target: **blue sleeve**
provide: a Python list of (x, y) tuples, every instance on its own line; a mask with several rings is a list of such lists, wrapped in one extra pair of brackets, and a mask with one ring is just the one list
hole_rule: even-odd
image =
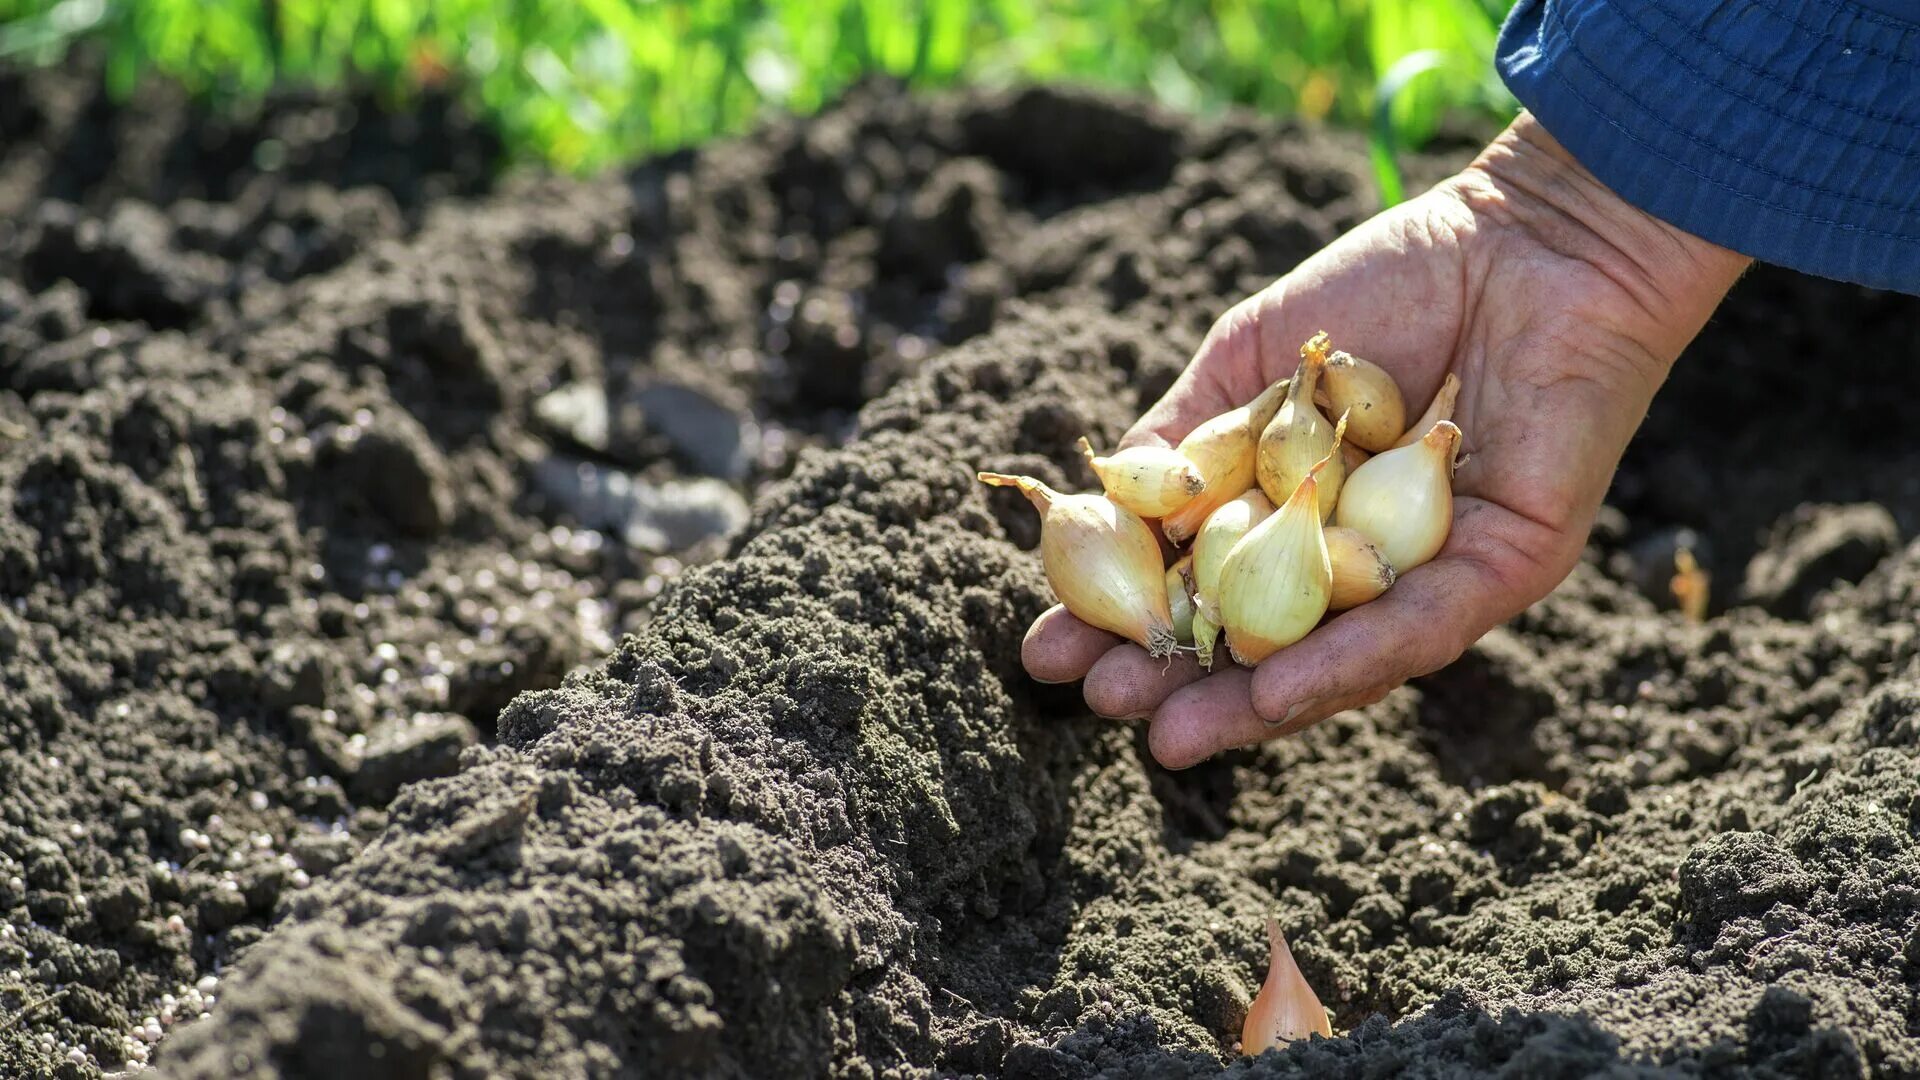
[(1498, 67), (1510, 90), (1575, 157), (1626, 200), (1681, 229), (1763, 261), (1870, 286), (1920, 294), (1920, 0), (1520, 0), (1501, 31)]

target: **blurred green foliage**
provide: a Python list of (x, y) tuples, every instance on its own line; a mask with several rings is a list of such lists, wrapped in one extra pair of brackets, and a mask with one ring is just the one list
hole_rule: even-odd
[(572, 170), (592, 169), (744, 128), (765, 108), (811, 111), (866, 73), (888, 73), (925, 86), (1024, 79), (1069, 80), (1146, 91), (1175, 108), (1204, 111), (1230, 103), (1360, 125), (1374, 115), (1374, 89), (1403, 56), (1430, 50), (1433, 58), (1378, 111), (1403, 146), (1430, 133), (1445, 107), (1497, 113), (1512, 108), (1490, 70), (1494, 33), (1510, 0), (0, 0), (0, 52), (50, 62), (75, 40), (95, 38), (105, 49), (112, 86), (126, 94), (149, 72), (169, 76), (206, 95), (246, 98), (284, 81), (328, 85), (358, 78), (400, 97), (424, 85), (451, 82), (493, 119), (516, 154)]

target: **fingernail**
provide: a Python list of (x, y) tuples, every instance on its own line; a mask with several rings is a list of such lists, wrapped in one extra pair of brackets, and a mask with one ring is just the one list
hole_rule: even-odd
[(1284, 727), (1309, 711), (1316, 703), (1311, 701), (1297, 703), (1289, 708), (1283, 717), (1278, 721), (1265, 721), (1268, 727), (1279, 728)]
[(1046, 685), (1062, 685), (1075, 681), (1071, 679), (1054, 680), (1042, 678), (1038, 676), (1028, 675), (1034, 682)]

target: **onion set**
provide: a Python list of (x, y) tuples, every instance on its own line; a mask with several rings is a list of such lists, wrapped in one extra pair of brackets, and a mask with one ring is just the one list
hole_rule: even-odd
[(1197, 425), (1176, 448), (1135, 446), (1101, 457), (1084, 438), (1079, 446), (1103, 493), (1065, 495), (1030, 477), (979, 473), (982, 483), (1018, 488), (1042, 515), (1041, 555), (1049, 582), (1060, 602), (1080, 620), (1134, 642), (1158, 658), (1188, 650), (1210, 669), (1231, 659), (1254, 665), (1311, 633), (1327, 616), (1374, 601), (1443, 548), (1453, 521), (1452, 477), (1464, 436), (1453, 420), (1461, 383), (1450, 373), (1420, 417), (1407, 425), (1407, 403), (1389, 371), (1352, 353), (1335, 349), (1324, 331), (1306, 341), (1295, 373), (1266, 387), (1252, 401)]
[(1099, 479), (1109, 500), (1141, 517), (1158, 518), (1180, 509), (1205, 489), (1206, 481), (1198, 467), (1176, 450), (1164, 447), (1138, 446), (1122, 450), (1110, 456), (1097, 456), (1088, 439), (1082, 437), (1079, 446), (1091, 469)]
[(1259, 439), (1287, 396), (1289, 380), (1279, 380), (1248, 404), (1204, 422), (1179, 443), (1178, 453), (1195, 464), (1205, 481), (1203, 490), (1181, 508), (1161, 518), (1162, 531), (1169, 540), (1179, 545), (1193, 539), (1201, 525), (1218, 509), (1255, 486), (1256, 452)]
[(1177, 644), (1160, 547), (1143, 519), (1101, 495), (1063, 495), (1035, 478), (983, 472), (976, 477), (987, 485), (1016, 487), (1042, 515), (1041, 555), (1048, 581), (1067, 610), (1090, 625), (1110, 631), (1147, 649), (1152, 656), (1169, 656)]
[[(1257, 480), (1274, 505), (1283, 505), (1308, 473), (1334, 450), (1333, 425), (1314, 402), (1315, 392), (1327, 362), (1327, 339), (1324, 333), (1315, 335), (1302, 349), (1303, 359), (1290, 383), (1286, 399), (1259, 439), (1256, 463)], [(1333, 513), (1345, 471), (1344, 463), (1336, 456), (1323, 471), (1316, 485), (1320, 515), (1323, 522)]]
[(1338, 444), (1345, 431), (1344, 419), (1336, 428), (1326, 454), (1307, 471), (1283, 506), (1247, 532), (1232, 548), (1220, 570), (1218, 607), (1232, 657), (1250, 667), (1309, 633), (1329, 610), (1332, 587), (1330, 558), (1325, 541), (1320, 504), (1320, 474), (1339, 461)]
[(1298, 967), (1276, 920), (1269, 918), (1267, 925), (1269, 944), (1269, 970), (1261, 988), (1248, 1009), (1242, 1028), (1241, 1052), (1248, 1056), (1258, 1056), (1266, 1050), (1316, 1035), (1331, 1038), (1332, 1028), (1326, 1010)]

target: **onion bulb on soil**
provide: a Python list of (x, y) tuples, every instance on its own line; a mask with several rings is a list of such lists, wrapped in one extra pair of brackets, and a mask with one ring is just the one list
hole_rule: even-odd
[(1049, 584), (1067, 610), (1083, 621), (1137, 643), (1159, 658), (1171, 654), (1177, 643), (1169, 605), (1161, 549), (1149, 526), (1138, 516), (1100, 495), (1063, 495), (1032, 477), (980, 472), (977, 480), (988, 485), (1017, 487), (1042, 516), (1041, 555)]
[(1326, 362), (1322, 377), (1329, 401), (1329, 415), (1348, 414), (1348, 443), (1366, 451), (1375, 452), (1391, 448), (1405, 430), (1406, 410), (1403, 397), (1392, 375), (1376, 364), (1343, 351), (1334, 351)]
[(1336, 524), (1356, 530), (1371, 540), (1395, 571), (1402, 574), (1432, 559), (1444, 544), (1452, 523), (1451, 476), (1460, 430), (1450, 421), (1440, 420), (1415, 443), (1376, 455), (1349, 477), (1336, 513)]
[(1371, 541), (1354, 529), (1330, 525), (1323, 530), (1328, 550), (1332, 577), (1329, 611), (1342, 611), (1376, 599), (1394, 584), (1397, 576), (1395, 570)]
[[(1301, 347), (1302, 361), (1290, 384), (1285, 401), (1260, 437), (1256, 462), (1256, 478), (1261, 488), (1276, 505), (1286, 502), (1305, 476), (1335, 448), (1334, 427), (1314, 405), (1314, 393), (1326, 364), (1327, 336), (1322, 331)], [(1322, 522), (1334, 512), (1345, 473), (1344, 465), (1337, 455), (1323, 467), (1316, 485)]]
[(1709, 609), (1710, 595), (1710, 575), (1699, 563), (1690, 547), (1682, 545), (1674, 552), (1673, 563), (1675, 571), (1668, 585), (1675, 601), (1686, 620), (1697, 624), (1705, 621)]
[(1309, 469), (1283, 506), (1253, 528), (1233, 547), (1220, 571), (1217, 602), (1232, 657), (1250, 667), (1310, 633), (1329, 609), (1332, 588), (1331, 565), (1318, 503), (1319, 474), (1338, 464), (1338, 444), (1344, 432), (1344, 422), (1336, 428), (1326, 454)]
[(1107, 497), (1118, 505), (1143, 517), (1159, 518), (1183, 507), (1205, 488), (1206, 482), (1199, 468), (1176, 450), (1167, 447), (1135, 446), (1108, 456), (1097, 456), (1087, 438), (1079, 440), (1080, 449), (1103, 486)]
[(1453, 372), (1448, 372), (1434, 398), (1423, 415), (1410, 426), (1393, 444), (1394, 448), (1408, 446), (1417, 441), (1439, 421), (1452, 419), (1461, 387), (1460, 379)]
[(1261, 436), (1285, 400), (1289, 381), (1280, 379), (1249, 403), (1203, 422), (1182, 440), (1177, 450), (1195, 465), (1205, 480), (1204, 490), (1181, 508), (1162, 517), (1161, 528), (1167, 539), (1178, 545), (1189, 541), (1212, 512), (1255, 485), (1257, 447)]
[(1194, 641), (1194, 631), (1193, 622), (1196, 609), (1193, 601), (1191, 574), (1192, 555), (1188, 554), (1166, 570), (1165, 581), (1174, 632), (1179, 645), (1191, 645)]
[(1241, 1053), (1256, 1057), (1266, 1050), (1316, 1034), (1330, 1038), (1333, 1031), (1326, 1010), (1298, 968), (1276, 920), (1270, 918), (1267, 927), (1270, 948), (1269, 969), (1264, 982), (1247, 1012), (1241, 1035)]

